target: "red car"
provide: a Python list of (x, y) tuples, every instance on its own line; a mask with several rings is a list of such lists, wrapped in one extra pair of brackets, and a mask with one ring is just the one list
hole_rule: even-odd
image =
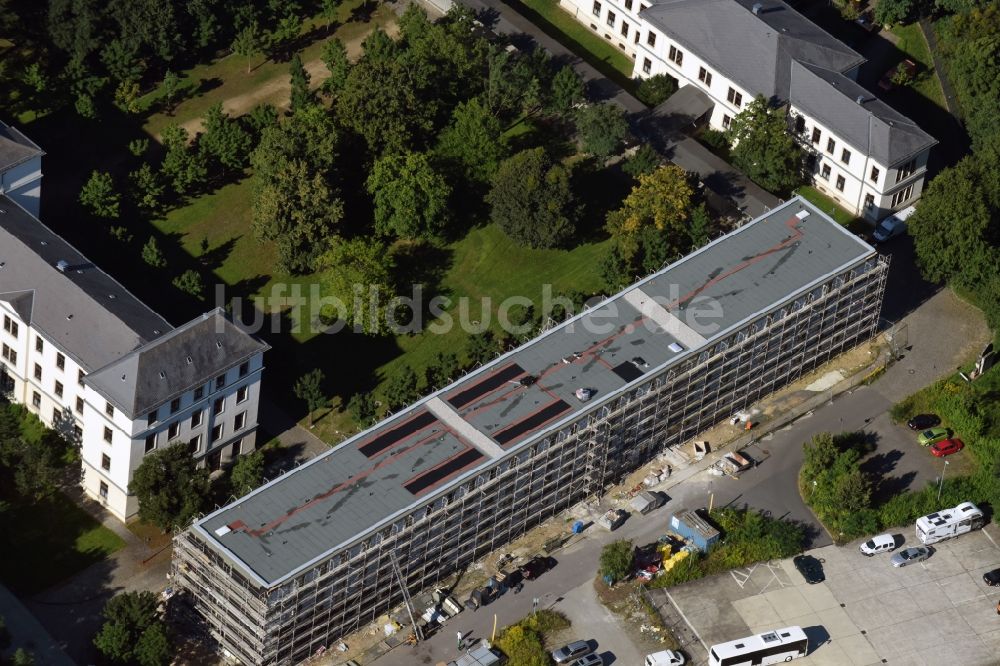
[(936, 443), (931, 446), (930, 449), (931, 454), (937, 457), (943, 457), (957, 452), (964, 448), (964, 443), (959, 439), (947, 439)]

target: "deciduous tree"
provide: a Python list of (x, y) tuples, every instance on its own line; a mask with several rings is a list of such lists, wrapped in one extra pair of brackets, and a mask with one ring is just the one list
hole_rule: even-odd
[(314, 415), (317, 410), (323, 407), (328, 403), (322, 387), (325, 375), (321, 369), (316, 368), (303, 375), (294, 383), (293, 390), (295, 396), (305, 402), (309, 413), (310, 428), (314, 426)]
[(578, 104), (584, 100), (585, 94), (584, 84), (579, 76), (571, 66), (565, 65), (557, 71), (553, 78), (550, 99), (550, 110), (559, 115), (566, 115)]
[(730, 155), (734, 164), (762, 187), (776, 193), (786, 193), (801, 183), (803, 154), (787, 130), (784, 110), (772, 108), (762, 96), (758, 96), (733, 118), (726, 135), (732, 147)]
[(293, 113), (298, 110), (315, 102), (314, 94), (310, 88), (310, 77), (303, 64), (299, 54), (295, 53), (292, 58), (290, 64), (290, 80), (291, 84), (290, 107)]
[(129, 178), (132, 188), (132, 197), (136, 205), (148, 211), (157, 211), (161, 204), (161, 198), (164, 192), (164, 186), (158, 174), (151, 168), (149, 164), (144, 162), (138, 169), (129, 173)]
[(670, 97), (678, 88), (678, 84), (677, 80), (665, 74), (658, 74), (641, 80), (638, 87), (636, 95), (647, 106), (654, 107), (660, 104)]
[(600, 574), (604, 577), (608, 577), (614, 582), (628, 578), (634, 565), (634, 547), (632, 542), (628, 540), (617, 540), (603, 547), (600, 557)]
[(103, 219), (118, 219), (120, 211), (120, 194), (116, 192), (112, 176), (106, 172), (99, 172), (95, 170), (81, 190), (79, 197), (80, 203), (92, 214)]
[(157, 597), (151, 591), (121, 593), (113, 597), (106, 603), (102, 613), (104, 622), (94, 641), (99, 651), (110, 661), (117, 664), (137, 664), (141, 666), (165, 666), (171, 661), (172, 651), (163, 622), (157, 610)]
[(407, 365), (392, 372), (385, 387), (385, 398), (390, 410), (397, 410), (408, 405), (418, 399), (420, 395), (417, 389), (417, 376), (413, 369)]
[(451, 189), (445, 178), (436, 171), (426, 153), (409, 153), (404, 155), (390, 155), (376, 161), (367, 181), (368, 191), (374, 196), (376, 229), (379, 233), (411, 239), (419, 237), (436, 237), (443, 233), (448, 223)]
[(261, 34), (259, 26), (255, 20), (237, 33), (232, 43), (231, 48), (234, 54), (247, 58), (247, 75), (251, 72), (252, 59), (263, 51), (263, 38)]
[(351, 240), (333, 239), (330, 250), (321, 258), (322, 280), (325, 292), (339, 299), (341, 307), (337, 312), (323, 312), (327, 318), (339, 318), (358, 331), (371, 335), (383, 335), (391, 332), (387, 318), (387, 313), (391, 299), (396, 296), (394, 272), (396, 264), (395, 257), (381, 241), (363, 238), (356, 238)]
[(258, 450), (238, 457), (230, 472), (230, 485), (234, 494), (238, 497), (242, 496), (257, 488), (263, 483), (264, 475), (264, 455), (262, 451)]
[(247, 164), (250, 153), (253, 148), (253, 139), (243, 127), (239, 121), (230, 117), (223, 111), (221, 103), (217, 103), (208, 109), (204, 117), (204, 132), (199, 138), (198, 146), (220, 165), (231, 170), (242, 170)]
[(128, 490), (139, 499), (139, 517), (166, 531), (179, 526), (185, 526), (204, 506), (209, 496), (210, 487), (207, 469), (197, 469), (194, 459), (184, 445), (173, 445), (147, 454), (134, 474)]
[(562, 246), (571, 238), (574, 231), (575, 207), (569, 181), (569, 172), (561, 164), (553, 164), (542, 147), (523, 151), (501, 163), (493, 180), (492, 188), (486, 199), (491, 208), (491, 219), (516, 242), (535, 248), (548, 248)]
[(691, 210), (693, 191), (686, 174), (680, 167), (670, 164), (658, 168), (650, 174), (639, 175), (637, 184), (623, 202), (622, 207), (607, 216), (607, 229), (617, 241), (625, 258), (629, 258), (636, 249), (634, 241), (640, 231), (646, 228), (653, 228), (666, 237), (675, 254), (685, 251), (689, 244), (686, 224)]
[(628, 125), (622, 108), (616, 104), (608, 102), (588, 106), (577, 110), (576, 125), (581, 141), (583, 149), (601, 160), (617, 153), (621, 146), (622, 142), (628, 134)]
[(151, 236), (142, 249), (141, 255), (144, 262), (154, 268), (162, 268), (166, 266), (167, 262), (165, 257), (159, 246), (158, 242), (154, 236)]
[(324, 42), (321, 58), (329, 73), (323, 84), (324, 91), (330, 94), (336, 95), (342, 90), (346, 83), (351, 66), (345, 46), (340, 39), (335, 37)]
[(913, 0), (879, 0), (875, 5), (874, 14), (874, 19), (876, 23), (885, 26), (905, 22), (914, 13), (914, 4)]
[(193, 269), (188, 269), (173, 279), (172, 283), (175, 288), (199, 300), (204, 300), (204, 284), (203, 279), (200, 273)]
[(453, 110), (450, 124), (439, 134), (436, 152), (441, 158), (455, 166), (458, 172), (470, 183), (487, 184), (495, 174), (500, 162), (507, 155), (507, 146), (499, 120), (484, 106), (477, 97), (466, 102), (462, 102)]

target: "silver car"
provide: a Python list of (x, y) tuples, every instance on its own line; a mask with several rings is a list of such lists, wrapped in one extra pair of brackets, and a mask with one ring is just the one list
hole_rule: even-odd
[(907, 548), (893, 555), (890, 560), (893, 567), (903, 567), (916, 562), (920, 562), (929, 558), (932, 552), (930, 548), (922, 547), (913, 547)]
[(592, 652), (590, 645), (587, 641), (580, 640), (575, 641), (552, 652), (551, 655), (556, 664), (564, 664), (570, 661), (583, 656)]

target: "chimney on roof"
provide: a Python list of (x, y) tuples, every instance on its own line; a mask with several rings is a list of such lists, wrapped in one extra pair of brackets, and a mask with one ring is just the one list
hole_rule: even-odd
[(866, 100), (864, 96), (865, 95), (859, 95), (856, 99), (856, 103), (859, 105), (863, 105)]
[(69, 266), (68, 262), (65, 260), (58, 260), (56, 264), (56, 268), (61, 272), (65, 272)]
[(763, 7), (762, 3), (757, 2), (759, 3), (755, 3), (752, 7), (752, 13), (755, 15), (759, 15), (763, 8)]

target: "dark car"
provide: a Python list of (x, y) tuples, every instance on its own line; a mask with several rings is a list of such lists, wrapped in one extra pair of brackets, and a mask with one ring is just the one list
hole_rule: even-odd
[(524, 564), (520, 568), (520, 572), (525, 580), (532, 580), (543, 574), (552, 567), (553, 561), (549, 558), (536, 556)]
[(917, 414), (907, 422), (907, 426), (912, 430), (916, 431), (925, 430), (940, 425), (941, 421), (939, 417), (933, 414)]
[(799, 555), (792, 560), (795, 567), (803, 576), (807, 583), (812, 584), (816, 584), (824, 581), (825, 577), (821, 562), (815, 557), (808, 555)]
[(984, 573), (983, 579), (986, 584), (991, 587), (1000, 585), (1000, 568)]

